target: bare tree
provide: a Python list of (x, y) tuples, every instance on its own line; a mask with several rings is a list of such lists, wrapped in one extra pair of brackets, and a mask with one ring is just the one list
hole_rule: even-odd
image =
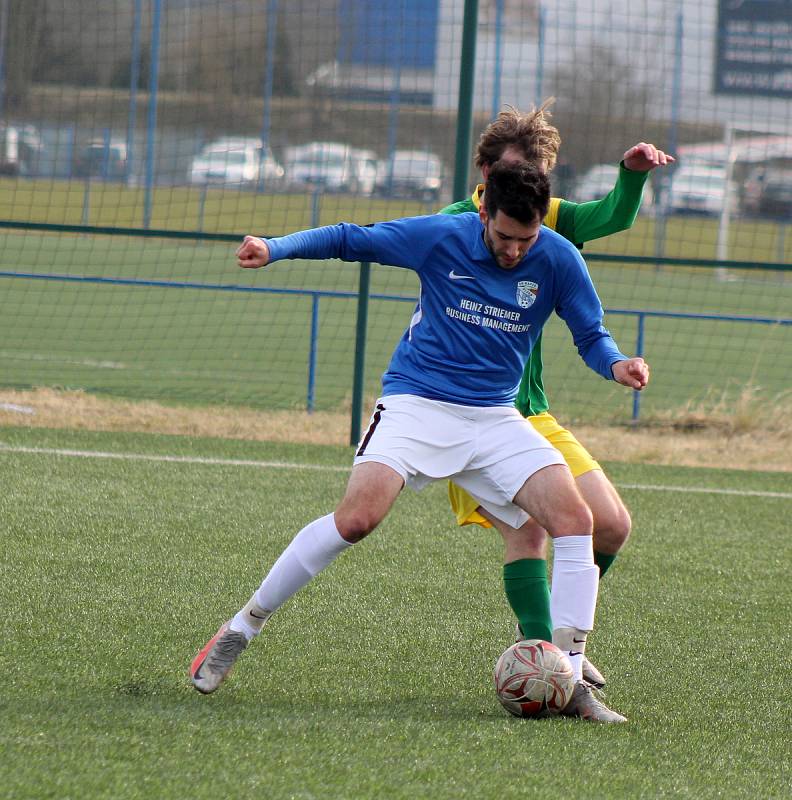
[(629, 120), (646, 119), (651, 87), (635, 78), (637, 72), (622, 62), (617, 54), (610, 48), (596, 45), (584, 53), (578, 52), (571, 63), (558, 67), (549, 78), (553, 93), (557, 99), (553, 109), (555, 120), (563, 135), (563, 152), (566, 157), (581, 164), (590, 164), (599, 161), (611, 161), (618, 156), (617, 149), (636, 136)]
[(44, 30), (45, 0), (2, 0), (4, 5), (3, 12), (4, 29), (2, 33), (4, 40), (5, 104), (12, 108), (21, 104), (25, 99), (34, 74), (42, 47), (41, 37)]

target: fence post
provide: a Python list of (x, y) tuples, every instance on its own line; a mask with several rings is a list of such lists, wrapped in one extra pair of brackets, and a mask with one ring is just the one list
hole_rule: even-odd
[(355, 446), (359, 440), (361, 431), (363, 397), (364, 393), (366, 337), (370, 288), (370, 262), (361, 262), (357, 303), (357, 312), (355, 346), (351, 420), (350, 433), (350, 445)]
[(148, 229), (151, 223), (153, 200), (153, 187), (155, 180), (155, 141), (157, 125), (157, 102), (159, 74), (159, 63), (161, 24), (162, 0), (153, 0), (149, 78), (149, 93), (147, 117), (147, 130), (144, 197), (143, 228)]
[(263, 113), (260, 137), (261, 141), (261, 149), (259, 157), (259, 170), (256, 185), (256, 192), (261, 193), (265, 188), (264, 161), (267, 149), (271, 149), (271, 111), (274, 86), (274, 78), (277, 41), (278, 9), (278, 0), (269, 0), (267, 8), (266, 53), (266, 63), (264, 79), (263, 102)]
[(133, 182), (135, 136), (137, 111), (137, 96), (140, 76), (141, 34), (142, 0), (134, 0), (133, 25), (131, 45), (130, 81), (129, 105), (126, 138), (127, 156), (125, 176), (127, 186)]
[[(200, 234), (203, 231), (205, 215), (205, 211), (208, 189), (208, 180), (201, 185), (199, 197), (198, 219), (197, 230)], [(195, 242), (200, 245), (203, 242), (199, 239)]]
[(473, 97), (475, 74), (476, 39), (478, 20), (478, 0), (465, 0), (462, 40), (456, 137), (455, 169), (453, 189), (453, 199), (468, 197), (469, 166), (472, 150), (471, 143), (472, 137)]
[[(645, 314), (639, 312), (638, 317), (638, 329), (636, 343), (636, 349), (635, 356), (643, 356), (644, 346), (644, 330)], [(637, 423), (640, 412), (640, 391), (634, 389), (633, 393), (632, 416), (632, 422)]]
[(91, 181), (90, 172), (84, 177), (83, 199), (81, 217), (81, 225), (88, 225), (90, 214), (90, 192), (91, 188), (90, 181)]
[(315, 391), (317, 360), (318, 334), (319, 308), (319, 302), (320, 296), (315, 293), (312, 296), (311, 325), (310, 335), (309, 366), (307, 396), (306, 407), (309, 414), (313, 412), (315, 403)]
[(493, 84), (493, 97), (491, 115), (494, 120), (500, 111), (503, 64), (503, 42), (504, 34), (503, 25), (505, 0), (496, 0), (495, 33), (495, 64)]
[(545, 55), (545, 35), (546, 19), (545, 10), (540, 3), (538, 22), (537, 51), (536, 85), (535, 94), (536, 99), (535, 103), (538, 108), (543, 101), (542, 97), (543, 87), (543, 78)]
[(105, 127), (103, 130), (102, 143), (102, 155), (100, 173), (102, 180), (107, 181), (111, 176), (110, 165), (111, 155), (110, 151), (111, 137), (111, 132), (109, 128)]
[(9, 12), (9, 4), (8, 0), (0, 0), (0, 115), (5, 116), (6, 77), (7, 73), (6, 62), (7, 36)]
[(321, 207), (321, 190), (318, 185), (314, 187), (311, 196), (311, 223), (310, 227), (313, 228), (319, 227), (320, 223)]

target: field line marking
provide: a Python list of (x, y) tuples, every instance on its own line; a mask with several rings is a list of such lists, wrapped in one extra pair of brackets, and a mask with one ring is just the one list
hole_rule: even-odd
[(99, 458), (123, 460), (162, 462), (230, 466), (248, 466), (262, 468), (285, 469), (301, 469), (338, 472), (349, 472), (350, 466), (342, 466), (241, 459), (232, 459), (190, 456), (184, 456), (113, 452), (15, 446), (0, 443), (0, 452), (39, 454), (87, 458)]
[(621, 489), (629, 489), (645, 491), (664, 491), (690, 493), (706, 493), (724, 495), (744, 496), (765, 497), (787, 499), (792, 499), (792, 492), (779, 492), (759, 490), (749, 490), (683, 486), (618, 483), (617, 486)]
[[(344, 466), (257, 460), (133, 453), (16, 446), (10, 445), (0, 442), (0, 452), (51, 455), (85, 458), (100, 458), (120, 460), (197, 464), (220, 466), (244, 466), (275, 469), (299, 469), (335, 472), (349, 472), (350, 465)], [(792, 499), (792, 492), (782, 492), (720, 488), (626, 483), (617, 483), (618, 488), (643, 491), (661, 491), (775, 498)]]

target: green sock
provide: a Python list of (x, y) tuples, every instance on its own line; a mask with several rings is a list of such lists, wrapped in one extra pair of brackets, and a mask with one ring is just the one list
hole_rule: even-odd
[(547, 564), (545, 559), (520, 559), (504, 565), (503, 572), (504, 588), (508, 601), (518, 620), (525, 639), (537, 639), (552, 641), (552, 625), (550, 613), (550, 595), (547, 576)]
[(594, 558), (595, 564), (600, 568), (600, 579), (602, 578), (611, 566), (616, 558), (616, 554), (605, 554), (600, 552), (594, 551)]

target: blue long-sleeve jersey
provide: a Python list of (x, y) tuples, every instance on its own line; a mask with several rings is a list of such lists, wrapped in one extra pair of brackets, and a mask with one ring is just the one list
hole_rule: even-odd
[(537, 240), (517, 266), (509, 270), (499, 267), (484, 242), (482, 224), (477, 214), (467, 213), (454, 216), (438, 215), (408, 218), (363, 227), (346, 223), (314, 229), (268, 240), (271, 261), (295, 258), (374, 262), (415, 270), (421, 281), (420, 297), (410, 323), (402, 337), (383, 376), (383, 395), (408, 394), (469, 406), (513, 405), (528, 356), (543, 326), (553, 311), (566, 321), (584, 363), (607, 379), (612, 379), (611, 365), (626, 358), (602, 324), (603, 310), (582, 257), (570, 242), (543, 226)]

